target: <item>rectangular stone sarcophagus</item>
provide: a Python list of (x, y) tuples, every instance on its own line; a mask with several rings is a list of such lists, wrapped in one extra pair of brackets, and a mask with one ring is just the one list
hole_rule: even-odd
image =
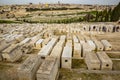
[(89, 70), (100, 70), (100, 61), (97, 56), (94, 52), (91, 52), (87, 54), (86, 53), (85, 62), (86, 63)]
[(56, 58), (52, 57), (47, 57), (43, 63), (41, 65), (38, 70), (36, 74), (37, 80), (56, 80), (56, 77), (58, 73), (58, 64)]
[(100, 61), (101, 69), (102, 70), (112, 70), (112, 67), (113, 63), (111, 59), (109, 57), (105, 52), (97, 52), (97, 55)]

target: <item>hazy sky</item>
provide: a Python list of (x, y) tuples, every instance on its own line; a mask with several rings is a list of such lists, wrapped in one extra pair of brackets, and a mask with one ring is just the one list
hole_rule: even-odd
[(115, 5), (119, 3), (120, 1), (120, 0), (0, 0), (0, 5), (9, 4), (27, 4), (31, 2), (36, 4), (37, 3), (41, 2), (42, 3), (57, 3), (59, 1), (62, 3), (69, 3), (82, 4), (97, 4), (110, 5)]

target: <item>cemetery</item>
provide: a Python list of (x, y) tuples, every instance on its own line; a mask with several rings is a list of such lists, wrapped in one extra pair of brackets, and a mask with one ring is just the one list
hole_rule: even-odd
[[(120, 77), (116, 75), (120, 74), (120, 43), (120, 26), (119, 24), (111, 23), (82, 23), (60, 24), (31, 24), (27, 23), (21, 24), (16, 24), (12, 23), (14, 24), (0, 24), (0, 28), (4, 28), (0, 35), (0, 71), (2, 71), (5, 67), (6, 66), (11, 66), (13, 67), (9, 67), (5, 70), (11, 71), (13, 69), (16, 73), (16, 75), (12, 77), (15, 80), (85, 80), (85, 76), (89, 74), (90, 74), (90, 78), (93, 79), (93, 74), (98, 75), (96, 76), (100, 75), (103, 79), (103, 74), (107, 75), (112, 78), (109, 80), (115, 80), (114, 76)], [(9, 75), (5, 74), (0, 76), (4, 76), (4, 77)], [(13, 73), (7, 72), (11, 75)], [(109, 73), (113, 74), (115, 75), (110, 75)], [(72, 75), (73, 77), (69, 76)]]

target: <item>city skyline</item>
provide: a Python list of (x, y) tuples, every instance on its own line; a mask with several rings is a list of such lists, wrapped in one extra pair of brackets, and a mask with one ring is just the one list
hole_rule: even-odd
[(72, 0), (48, 0), (50, 1), (46, 0), (8, 0), (10, 1), (6, 0), (0, 0), (0, 5), (5, 5), (18, 4), (27, 4), (31, 3), (35, 4), (44, 3), (49, 3), (47, 4), (52, 3), (58, 3), (58, 1), (61, 3), (65, 3), (74, 4), (92, 4), (105, 5), (117, 5), (120, 1), (120, 0), (73, 0), (75, 1)]

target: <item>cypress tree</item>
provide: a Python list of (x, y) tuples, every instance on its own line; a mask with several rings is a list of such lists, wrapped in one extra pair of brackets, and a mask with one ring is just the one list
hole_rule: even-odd
[(120, 17), (120, 2), (113, 10), (111, 16), (111, 21), (118, 21)]
[(96, 13), (95, 21), (97, 22), (99, 17), (98, 10)]

